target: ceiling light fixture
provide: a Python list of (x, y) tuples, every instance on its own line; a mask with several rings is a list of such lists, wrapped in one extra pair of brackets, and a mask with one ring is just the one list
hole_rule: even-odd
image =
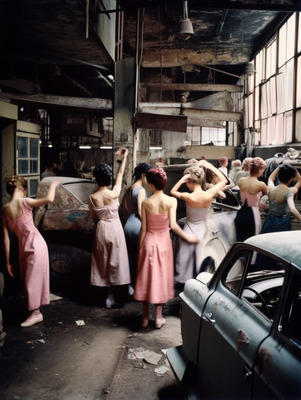
[(193, 36), (194, 34), (194, 32), (192, 24), (189, 18), (188, 17), (188, 3), (189, 2), (185, 1), (183, 3), (183, 18), (180, 23), (180, 30), (177, 35), (179, 39), (186, 40), (187, 40)]
[(245, 74), (249, 76), (252, 76), (256, 71), (254, 67), (254, 64), (252, 62), (248, 62), (245, 69)]

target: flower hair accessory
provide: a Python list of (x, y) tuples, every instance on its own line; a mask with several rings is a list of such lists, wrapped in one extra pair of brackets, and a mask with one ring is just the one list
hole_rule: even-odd
[(156, 168), (156, 169), (158, 173), (162, 178), (166, 178), (167, 175), (166, 174), (165, 170), (162, 168)]

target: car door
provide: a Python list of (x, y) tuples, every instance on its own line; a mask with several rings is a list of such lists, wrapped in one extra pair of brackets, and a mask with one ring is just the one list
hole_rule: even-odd
[(285, 298), (285, 302), (278, 320), (274, 325), (271, 335), (264, 340), (260, 346), (256, 359), (254, 371), (254, 399), (261, 399), (266, 398), (271, 399), (275, 398), (288, 399), (301, 399), (301, 327), (300, 321), (301, 313), (301, 271), (293, 268), (284, 290), (286, 294)]
[[(256, 254), (251, 248), (245, 245), (236, 247), (228, 256), (226, 261), (223, 265), (219, 275), (214, 293), (210, 296), (203, 313), (199, 341), (198, 366), (200, 373), (200, 389), (205, 399), (252, 399), (253, 377), (252, 373), (257, 351), (262, 341), (270, 335), (273, 321), (266, 315), (264, 301), (251, 295), (252, 291), (250, 287), (251, 282), (249, 278), (254, 268), (252, 264)], [(250, 296), (249, 300), (243, 296)]]

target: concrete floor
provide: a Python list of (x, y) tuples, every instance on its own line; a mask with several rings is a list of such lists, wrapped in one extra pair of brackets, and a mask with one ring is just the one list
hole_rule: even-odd
[(145, 329), (140, 328), (141, 312), (141, 304), (130, 300), (122, 308), (108, 309), (95, 305), (88, 305), (56, 293), (51, 295), (51, 304), (43, 308), (44, 322), (29, 328), (21, 328), (20, 324), (24, 319), (25, 314), (23, 296), (15, 293), (2, 303), (4, 322), (4, 330), (7, 334), (3, 345), (0, 349), (0, 400), (89, 400), (104, 399), (117, 400), (138, 399), (149, 400), (160, 399), (179, 400), (183, 399), (180, 388), (168, 364), (164, 349), (181, 344), (179, 309), (179, 302), (177, 297), (165, 305), (164, 311), (167, 321), (166, 325), (159, 330), (151, 326)]

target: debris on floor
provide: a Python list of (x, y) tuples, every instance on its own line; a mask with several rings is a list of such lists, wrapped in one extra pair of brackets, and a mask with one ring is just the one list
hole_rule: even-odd
[(129, 349), (128, 356), (129, 359), (135, 360), (135, 359), (139, 360), (143, 360), (148, 363), (156, 366), (162, 357), (162, 355), (149, 350), (146, 350), (142, 348), (137, 348), (135, 349)]

